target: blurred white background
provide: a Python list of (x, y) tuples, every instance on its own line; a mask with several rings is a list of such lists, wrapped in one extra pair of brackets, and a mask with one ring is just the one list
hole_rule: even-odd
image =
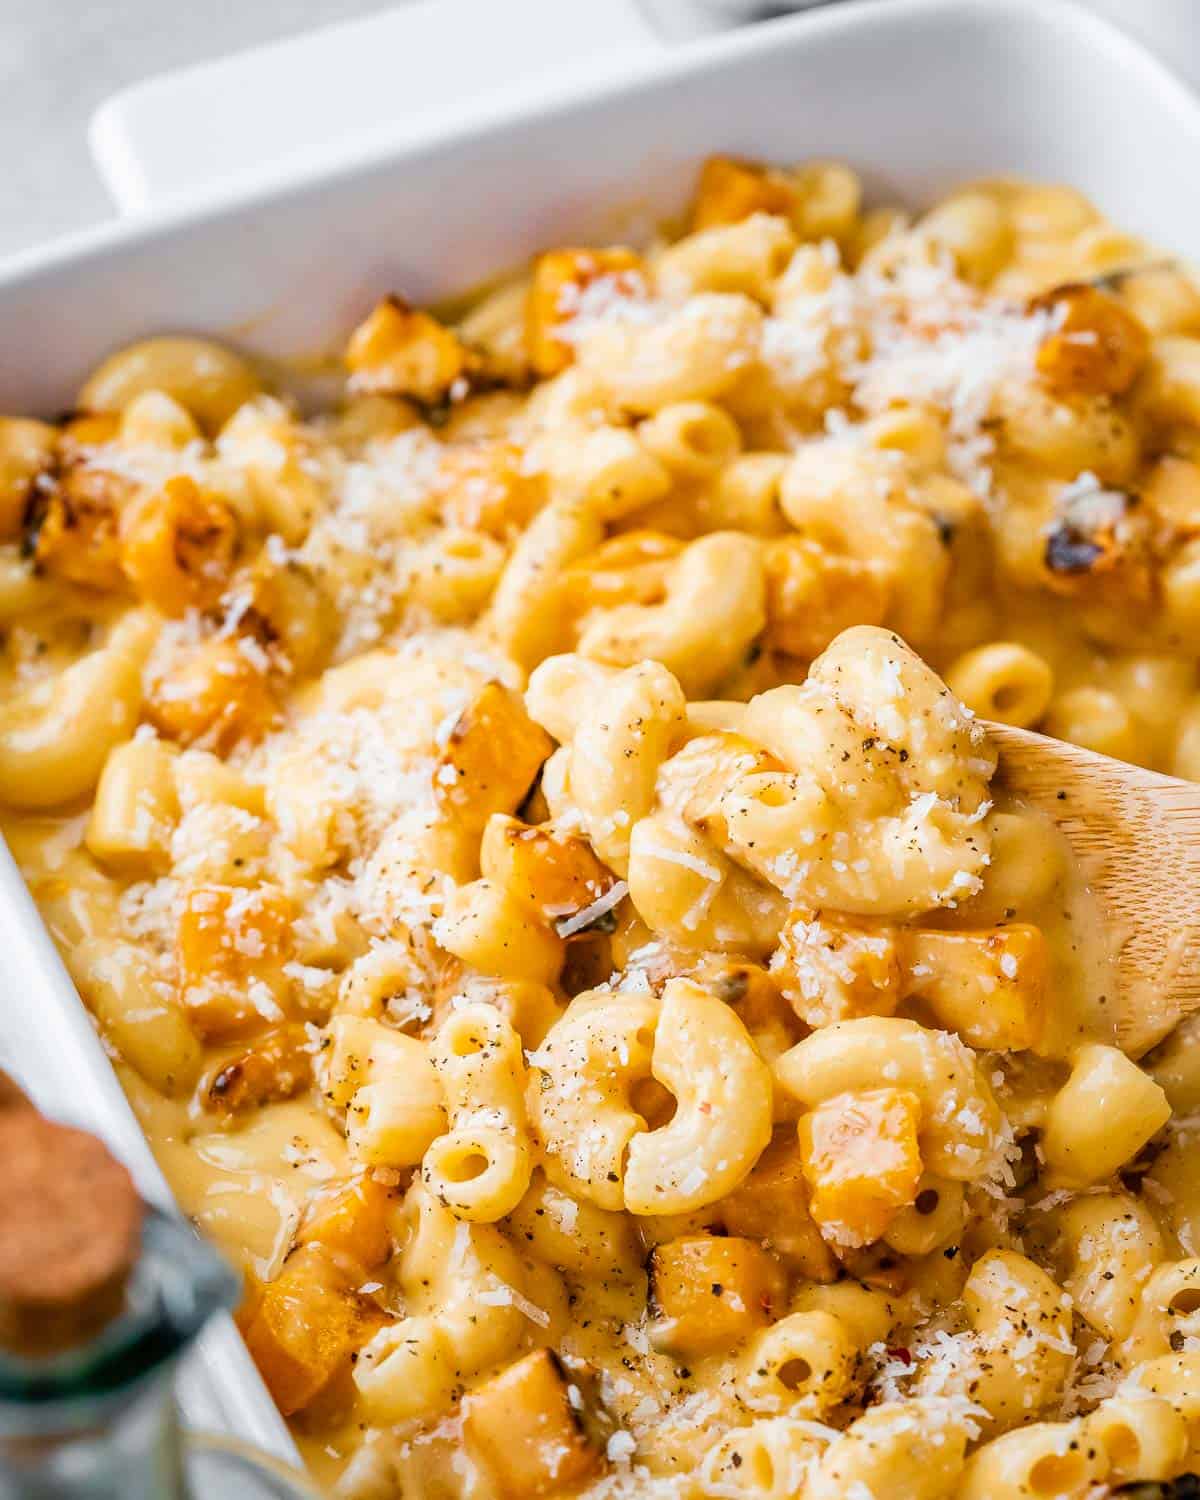
[[(96, 105), (124, 85), (185, 64), (212, 58), (320, 25), (351, 19), (385, 7), (382, 0), (153, 0), (0, 0), (0, 193), (0, 256), (106, 217), (112, 209), (89, 159), (85, 135), (87, 122)], [(1200, 85), (1200, 0), (1086, 0), (1157, 47), (1172, 65)], [(720, 13), (727, 19), (769, 7), (756, 0), (646, 0), (646, 7), (666, 32), (680, 37), (712, 26)], [(584, 13), (592, 0), (561, 0)]]

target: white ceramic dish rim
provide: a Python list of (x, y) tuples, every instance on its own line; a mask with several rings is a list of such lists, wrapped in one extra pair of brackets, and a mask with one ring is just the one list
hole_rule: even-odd
[[(786, 46), (799, 46), (868, 26), (880, 0), (850, 0), (836, 7), (621, 62), (621, 76), (548, 87), (536, 101), (502, 101), (459, 129), (409, 127), (399, 141), (395, 127), (356, 141), (350, 151), (332, 148), (263, 169), (249, 168), (228, 183), (182, 198), (152, 220), (113, 223), (17, 256), (0, 267), (0, 297), (13, 297), (48, 275), (85, 274), (99, 260), (146, 246), (164, 246), (196, 226), (221, 223), (252, 207), (265, 212), (288, 199), (388, 165), (400, 165), (434, 146), (468, 155), (477, 143), (534, 119), (550, 130), (556, 119), (594, 103), (611, 103)], [(169, 1193), (50, 940), (6, 848), (0, 847), (0, 958), (10, 993), (5, 1021), (9, 1038), (18, 1038), (13, 1061), (46, 1106), (101, 1131), (132, 1166), (145, 1193), (161, 1202), (170, 1202)], [(1006, 12), (1014, 22), (1051, 19), (1074, 28), (1082, 45), (1100, 50), (1152, 83), (1182, 137), (1200, 142), (1200, 102), (1160, 63), (1109, 24), (1061, 0), (885, 0), (890, 21), (902, 15), (917, 31), (926, 20), (983, 9)], [(193, 1424), (227, 1431), (285, 1456), (295, 1451), (228, 1319), (212, 1329), (183, 1384), (184, 1409)]]
[(250, 205), (267, 209), (296, 192), (312, 193), (341, 179), (404, 162), (434, 145), (467, 153), (474, 143), (538, 116), (549, 126), (555, 115), (601, 102), (613, 103), (648, 86), (661, 87), (807, 37), (811, 41), (865, 27), (883, 4), (891, 21), (901, 17), (911, 24), (970, 11), (1008, 12), (1014, 23), (1026, 19), (1069, 23), (1087, 46), (1117, 56), (1160, 88), (1165, 109), (1177, 115), (1182, 127), (1195, 131), (1200, 124), (1200, 100), (1178, 76), (1131, 36), (1070, 0), (840, 0), (818, 9), (673, 46), (651, 43), (642, 57), (617, 56), (617, 77), (603, 69), (598, 77), (551, 82), (532, 99), (527, 88), (515, 99), (501, 97), (457, 130), (438, 121), (390, 124), (357, 136), (349, 147), (313, 148), (299, 158), (248, 166), (222, 183), (201, 187), (163, 206), (152, 218), (120, 219), (67, 235), (0, 260), (0, 292), (28, 277), (83, 264), (104, 252), (165, 240), (197, 224), (231, 216)]

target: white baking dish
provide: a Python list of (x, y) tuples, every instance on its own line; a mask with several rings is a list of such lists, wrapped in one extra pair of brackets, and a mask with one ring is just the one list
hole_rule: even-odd
[[(275, 356), (330, 348), (379, 293), (396, 288), (418, 302), (470, 286), (551, 241), (612, 233), (618, 210), (637, 209), (646, 222), (677, 204), (698, 158), (714, 148), (783, 160), (825, 154), (854, 162), (872, 187), (917, 202), (962, 178), (1003, 171), (1074, 182), (1115, 219), (1184, 254), (1200, 252), (1200, 103), (1145, 52), (1106, 25), (1059, 0), (864, 0), (672, 49), (650, 36), (630, 0), (607, 0), (596, 8), (596, 56), (560, 69), (550, 63), (565, 37), (541, 31), (518, 50), (538, 67), (522, 81), (523, 100), (502, 87), (448, 108), (437, 64), (450, 45), (430, 55), (440, 89), (417, 90), (419, 107), (400, 127), (376, 128), (360, 107), (352, 144), (337, 149), (315, 141), (312, 117), (322, 55), (347, 67), (346, 34), (275, 49), (133, 92), (102, 116), (97, 135), (128, 206), (151, 207), (168, 185), (170, 119), (204, 122), (226, 107), (238, 130), (191, 130), (175, 140), (184, 193), (157, 216), (78, 237), (0, 268), (0, 410), (55, 412), (68, 406), (83, 374), (111, 346), (156, 330), (218, 331)], [(169, 1197), (75, 994), (5, 850), (0, 848), (0, 1049), (46, 1107), (99, 1129), (131, 1164), (151, 1197)], [(210, 1336), (184, 1387), (187, 1416), (287, 1454), (290, 1442), (229, 1323)], [(558, 0), (521, 0), (512, 21), (542, 22)], [(389, 57), (422, 70), (426, 58), (413, 46)], [(402, 14), (386, 21), (391, 38), (432, 35), (403, 28)], [(443, 0), (452, 25), (475, 0)]]

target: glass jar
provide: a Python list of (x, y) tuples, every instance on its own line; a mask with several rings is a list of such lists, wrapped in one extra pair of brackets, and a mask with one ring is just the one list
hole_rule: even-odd
[(317, 1500), (317, 1494), (302, 1474), (233, 1441), (183, 1431), (174, 1397), (174, 1376), (180, 1359), (213, 1313), (234, 1307), (238, 1293), (237, 1277), (181, 1220), (148, 1209), (142, 1235), (142, 1253), (129, 1281), (124, 1312), (84, 1347), (42, 1358), (23, 1358), (0, 1351), (0, 1500)]

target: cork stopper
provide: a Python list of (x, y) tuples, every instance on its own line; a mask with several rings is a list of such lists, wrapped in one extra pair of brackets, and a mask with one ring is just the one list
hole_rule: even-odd
[(0, 1073), (0, 1299), (0, 1347), (22, 1356), (45, 1356), (85, 1344), (122, 1310), (127, 1279), (139, 1255), (143, 1208), (129, 1173), (98, 1139), (82, 1131), (52, 1122), (37, 1113), (11, 1081)]

